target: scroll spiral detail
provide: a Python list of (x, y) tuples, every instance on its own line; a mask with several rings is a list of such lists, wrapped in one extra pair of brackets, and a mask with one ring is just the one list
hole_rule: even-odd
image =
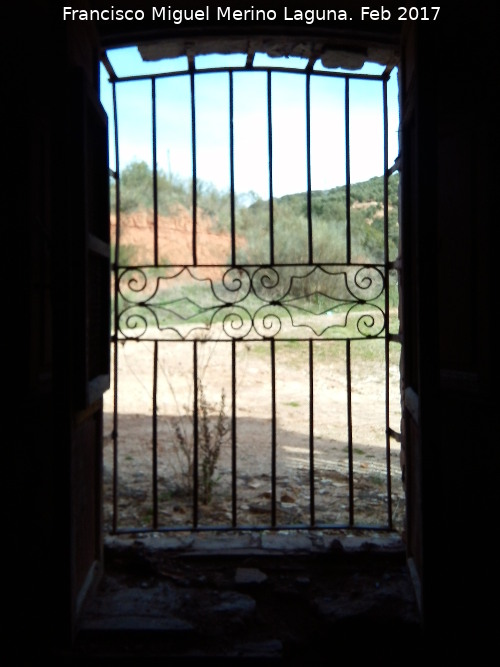
[(158, 267), (129, 267), (119, 275), (117, 297), (119, 337), (150, 340), (191, 340), (212, 338), (230, 340), (297, 339), (323, 339), (373, 338), (383, 335), (385, 328), (384, 295), (385, 275), (380, 265), (282, 265), (278, 266)]

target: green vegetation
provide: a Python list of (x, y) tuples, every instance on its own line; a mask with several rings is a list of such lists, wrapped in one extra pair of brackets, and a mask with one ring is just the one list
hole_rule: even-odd
[[(133, 162), (121, 171), (120, 178), (120, 212), (125, 213), (153, 209), (153, 172), (145, 162)], [(157, 176), (158, 208), (165, 214), (172, 212), (172, 205), (181, 204), (189, 208), (190, 202), (190, 195), (185, 182), (175, 177), (167, 177), (161, 170)], [(111, 182), (111, 200), (114, 201), (115, 193), (115, 183)]]
[[(351, 185), (350, 192), (351, 261), (376, 263), (383, 262), (383, 240), (383, 177), (374, 177), (368, 181)], [(314, 262), (346, 262), (346, 187), (342, 186), (329, 190), (311, 192), (311, 215)], [(275, 258), (278, 262), (308, 262), (308, 204), (306, 192), (274, 199), (273, 204)], [(237, 212), (237, 229), (248, 241), (247, 248), (239, 259), (243, 263), (269, 262), (269, 202), (259, 199), (246, 208)], [(399, 175), (395, 174), (389, 181), (388, 204), (388, 233), (390, 258), (395, 259), (397, 255), (398, 239), (398, 197)]]
[[(153, 172), (145, 161), (131, 163), (120, 172), (120, 213), (131, 213), (137, 211), (150, 210), (154, 208), (153, 189)], [(167, 175), (161, 168), (157, 173), (156, 181), (158, 213), (166, 216), (174, 213), (179, 205), (188, 210), (192, 210), (192, 181), (173, 175)], [(213, 228), (217, 231), (228, 227), (230, 218), (230, 194), (218, 191), (213, 184), (202, 181), (197, 181), (197, 204), (212, 221)], [(110, 185), (111, 193), (111, 201), (115, 202), (116, 192), (116, 186), (113, 180)]]
[[(383, 237), (384, 219), (383, 212), (383, 176), (376, 176), (367, 181), (350, 185), (351, 262), (382, 263), (384, 250)], [(313, 258), (314, 263), (348, 261), (346, 253), (346, 186), (342, 186), (327, 190), (311, 192), (311, 215)], [(308, 204), (306, 192), (273, 199), (275, 263), (305, 263), (309, 262), (308, 241)], [(237, 264), (261, 264), (270, 262), (269, 202), (253, 194), (235, 197), (235, 232), (248, 242), (237, 249)], [(120, 178), (120, 210), (124, 213), (153, 209), (153, 172), (145, 162), (133, 162), (122, 170)], [(159, 215), (171, 215), (179, 205), (188, 210), (192, 209), (192, 181), (158, 171), (156, 180)], [(210, 183), (197, 181), (197, 205), (211, 220), (214, 231), (229, 231), (231, 211), (229, 192), (220, 192)], [(396, 259), (398, 244), (398, 198), (399, 176), (396, 172), (389, 180), (388, 195), (388, 238), (390, 259)], [(111, 184), (112, 199), (115, 186)]]

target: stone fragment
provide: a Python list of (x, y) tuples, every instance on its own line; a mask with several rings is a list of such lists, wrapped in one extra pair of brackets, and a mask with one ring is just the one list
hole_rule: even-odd
[(228, 614), (232, 616), (233, 620), (237, 617), (245, 617), (253, 613), (256, 608), (256, 604), (255, 600), (247, 595), (243, 595), (239, 593), (229, 591), (220, 594), (219, 600), (211, 609), (212, 612), (217, 613)]
[(235, 582), (239, 584), (258, 584), (262, 583), (267, 580), (267, 575), (260, 570), (256, 568), (237, 568), (235, 578)]

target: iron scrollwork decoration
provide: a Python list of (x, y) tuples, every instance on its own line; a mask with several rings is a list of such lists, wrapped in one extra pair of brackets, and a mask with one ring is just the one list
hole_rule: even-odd
[(118, 296), (118, 338), (123, 339), (164, 340), (197, 340), (336, 339), (371, 338), (380, 337), (385, 329), (384, 293), (385, 289), (385, 275), (380, 265), (353, 265), (304, 264), (271, 266), (142, 266), (125, 268), (119, 273)]

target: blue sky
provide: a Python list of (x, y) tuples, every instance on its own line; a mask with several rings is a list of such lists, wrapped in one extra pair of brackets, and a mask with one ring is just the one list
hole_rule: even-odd
[[(234, 73), (234, 129), (235, 189), (238, 194), (253, 192), (266, 199), (268, 195), (267, 82), (265, 73)], [(273, 74), (273, 193), (277, 196), (307, 190), (306, 156), (305, 78), (297, 74)], [(345, 183), (345, 157), (344, 80), (311, 76), (311, 141), (312, 189), (328, 189)], [(197, 177), (212, 183), (220, 190), (229, 189), (229, 98), (227, 73), (209, 73), (196, 77)], [(189, 75), (156, 79), (157, 129), (157, 161), (159, 169), (189, 179), (192, 173), (190, 91)], [(383, 173), (383, 144), (382, 85), (379, 81), (350, 81), (350, 156), (351, 182), (358, 182)], [(117, 85), (120, 169), (136, 159), (152, 164), (151, 119), (151, 85), (149, 81), (123, 82)], [(144, 63), (136, 47), (108, 51), (108, 58), (119, 76), (187, 70), (187, 59), (183, 58)], [(397, 73), (395, 69), (388, 84), (389, 166), (397, 156), (399, 116)], [(111, 87), (104, 67), (101, 72), (101, 101), (108, 114), (110, 131), (110, 167), (115, 168), (114, 132)], [(246, 55), (228, 55), (197, 56), (196, 68), (244, 65)], [(283, 65), (303, 68), (306, 60), (297, 58), (278, 59), (257, 53), (254, 65)], [(384, 70), (381, 65), (367, 63), (358, 73), (379, 74)]]

